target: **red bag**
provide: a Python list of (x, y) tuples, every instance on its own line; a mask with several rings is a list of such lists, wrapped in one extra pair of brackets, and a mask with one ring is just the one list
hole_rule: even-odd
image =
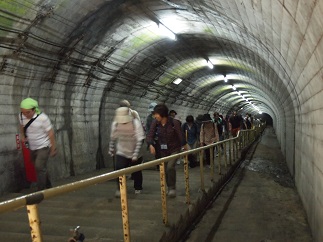
[(26, 144), (22, 142), (22, 148), (24, 160), (25, 169), (26, 173), (26, 180), (30, 182), (37, 182), (37, 178), (36, 171), (34, 165), (31, 161), (31, 157), (30, 150), (24, 145)]

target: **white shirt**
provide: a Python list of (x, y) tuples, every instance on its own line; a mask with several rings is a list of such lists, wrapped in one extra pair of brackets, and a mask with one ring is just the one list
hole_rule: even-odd
[[(50, 121), (47, 115), (43, 113), (41, 113), (30, 125), (27, 129), (26, 131), (26, 135), (28, 140), (30, 150), (36, 150), (47, 147), (50, 147), (50, 142), (48, 133), (52, 128), (51, 122)], [(23, 114), (19, 114), (19, 116), (20, 124), (24, 126), (28, 123), (30, 119), (27, 119)], [(38, 115), (34, 114), (33, 118), (34, 118)]]

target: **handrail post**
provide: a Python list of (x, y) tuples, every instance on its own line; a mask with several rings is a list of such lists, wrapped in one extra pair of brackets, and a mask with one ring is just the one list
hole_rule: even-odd
[(200, 171), (201, 185), (201, 189), (204, 193), (205, 192), (204, 177), (204, 166), (203, 162), (204, 164), (203, 155), (203, 150), (201, 150), (200, 153)]
[(229, 143), (229, 163), (231, 166), (232, 162), (232, 140), (230, 140)]
[(41, 242), (43, 241), (40, 226), (40, 222), (38, 210), (38, 206), (37, 204), (34, 204), (30, 205), (26, 205), (29, 221), (29, 223), (31, 231), (31, 237), (33, 242)]
[(214, 181), (214, 165), (215, 167), (214, 162), (214, 152), (216, 151), (217, 147), (218, 146), (214, 146), (209, 148), (210, 160), (210, 164), (211, 172), (210, 170), (211, 176), (211, 181)]
[(223, 145), (224, 159), (225, 164), (225, 168), (227, 168), (227, 162), (228, 164), (227, 157), (227, 143), (226, 141)]
[(221, 156), (222, 158), (220, 149), (221, 145), (217, 145), (218, 153), (218, 158), (217, 156), (218, 162), (219, 172), (218, 170), (219, 173), (217, 174), (221, 174)]
[(241, 150), (245, 147), (246, 139), (246, 134), (244, 134), (248, 131), (242, 133), (241, 142)]
[(247, 139), (247, 145), (250, 145), (251, 141), (250, 143), (251, 140), (250, 137), (251, 132), (253, 132), (253, 130), (252, 130), (248, 132)]
[(247, 145), (247, 134), (250, 132), (248, 131), (244, 133), (243, 140), (244, 141), (243, 143), (243, 147), (244, 149)]
[(239, 140), (238, 145), (238, 150), (241, 150), (242, 148), (242, 144), (243, 132), (240, 132), (238, 139)]
[(162, 205), (162, 209), (163, 223), (166, 225), (168, 225), (168, 221), (167, 206), (166, 191), (166, 187), (165, 170), (165, 164), (166, 163), (162, 162), (159, 167), (160, 167), (160, 177), (161, 193)]
[(239, 155), (238, 157), (239, 151), (239, 136), (236, 141), (236, 147), (235, 152), (236, 152), (235, 156), (236, 162), (239, 158)]
[(232, 142), (232, 156), (233, 164), (236, 160), (236, 153), (237, 143), (237, 139), (234, 139)]
[(130, 241), (130, 235), (129, 218), (128, 207), (127, 192), (126, 179), (126, 175), (123, 175), (119, 177), (120, 195), (122, 215), (123, 224), (124, 240), (126, 242)]
[(186, 204), (190, 204), (190, 200), (189, 183), (189, 179), (188, 162), (188, 155), (185, 155), (184, 158), (184, 168), (185, 180), (186, 200)]

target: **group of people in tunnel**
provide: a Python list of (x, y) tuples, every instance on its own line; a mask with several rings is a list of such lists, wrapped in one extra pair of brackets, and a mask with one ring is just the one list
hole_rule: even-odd
[[(176, 110), (169, 110), (165, 104), (150, 103), (148, 108), (149, 114), (146, 119), (146, 124), (142, 122), (137, 112), (131, 108), (130, 103), (126, 100), (121, 100), (120, 107), (116, 108), (114, 120), (111, 127), (111, 132), (109, 150), (110, 156), (115, 156), (116, 170), (139, 164), (143, 161), (143, 149), (147, 148), (156, 159), (170, 156), (187, 150), (194, 149), (200, 146), (205, 146), (228, 138), (230, 130), (232, 136), (235, 137), (240, 129), (251, 129), (253, 120), (249, 113), (244, 119), (234, 111), (232, 115), (225, 118), (217, 112), (214, 112), (213, 119), (209, 113), (197, 116), (195, 120), (193, 115), (188, 115), (183, 123)], [(177, 158), (168, 160), (165, 164), (165, 174), (168, 190), (167, 195), (170, 197), (176, 197), (176, 164), (180, 160)], [(202, 162), (209, 167), (210, 163), (210, 149), (205, 149), (205, 162), (199, 160), (195, 154), (188, 155), (189, 167), (193, 168), (200, 162)], [(143, 188), (142, 186), (143, 180), (142, 171), (138, 171), (131, 174), (134, 181), (135, 194), (140, 194)], [(115, 197), (120, 197), (119, 185), (117, 186)], [(222, 144), (216, 152), (216, 157), (219, 152), (224, 152)]]
[[(146, 119), (146, 123), (142, 122), (137, 111), (132, 109), (128, 100), (122, 100), (115, 111), (115, 115), (111, 127), (109, 147), (108, 153), (114, 157), (114, 169), (118, 170), (139, 164), (143, 162), (143, 157), (144, 149), (148, 149), (151, 154), (157, 159), (180, 153), (182, 151), (194, 149), (200, 146), (205, 146), (225, 139), (229, 137), (229, 131), (234, 138), (240, 129), (251, 129), (253, 125), (253, 119), (249, 113), (243, 118), (234, 111), (232, 115), (225, 118), (217, 112), (214, 112), (213, 119), (209, 113), (197, 116), (194, 120), (193, 115), (188, 115), (183, 123), (175, 110), (169, 110), (167, 106), (163, 103), (159, 104), (152, 102), (148, 108), (149, 114)], [(51, 187), (51, 183), (49, 177), (47, 169), (47, 163), (49, 156), (55, 156), (57, 152), (56, 147), (55, 134), (49, 118), (45, 113), (40, 112), (37, 101), (31, 98), (27, 98), (22, 101), (20, 106), (21, 110), (19, 117), (22, 141), (30, 146), (32, 162), (36, 168), (38, 190), (42, 190)], [(165, 174), (169, 197), (176, 197), (176, 171), (175, 167), (179, 159), (170, 159), (165, 164)], [(205, 149), (205, 161), (199, 161), (198, 157), (194, 154), (188, 155), (189, 165), (192, 169), (200, 162), (206, 163), (204, 164), (210, 167), (210, 149)], [(142, 190), (143, 178), (142, 171), (138, 171), (131, 174), (134, 181), (135, 194), (139, 194)], [(120, 196), (119, 183), (117, 179), (118, 187), (115, 194), (116, 198)], [(223, 152), (223, 145), (215, 153)]]

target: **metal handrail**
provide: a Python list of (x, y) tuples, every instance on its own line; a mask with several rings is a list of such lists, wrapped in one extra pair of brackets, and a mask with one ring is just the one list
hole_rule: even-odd
[[(128, 222), (128, 214), (126, 186), (126, 175), (142, 170), (160, 165), (161, 185), (161, 189), (163, 205), (163, 222), (167, 224), (166, 202), (165, 198), (166, 194), (165, 190), (164, 163), (177, 158), (185, 157), (184, 162), (185, 179), (188, 180), (188, 155), (193, 154), (200, 153), (200, 158), (203, 156), (203, 151), (220, 145), (229, 143), (229, 159), (231, 165), (231, 141), (232, 143), (233, 161), (237, 157), (238, 145), (246, 147), (246, 137), (249, 145), (256, 137), (256, 134), (252, 135), (252, 141), (250, 138), (250, 133), (258, 133), (264, 128), (259, 125), (259, 129), (255, 128), (251, 130), (241, 130), (236, 137), (231, 138), (208, 145), (162, 158), (136, 165), (131, 167), (118, 170), (67, 184), (32, 193), (27, 195), (8, 200), (0, 203), (0, 213), (9, 212), (26, 206), (28, 211), (29, 220), (34, 222), (30, 224), (31, 230), (32, 241), (39, 242), (43, 241), (40, 229), (40, 224), (37, 205), (44, 200), (59, 196), (71, 192), (78, 190), (100, 183), (119, 178), (121, 195), (121, 200), (123, 211), (122, 217), (126, 219), (124, 222), (124, 233), (128, 235), (124, 237), (124, 241), (130, 241), (130, 238)], [(204, 190), (203, 159), (200, 159), (201, 174), (201, 190)], [(186, 189), (187, 202), (189, 205), (189, 189)], [(220, 158), (219, 160), (219, 174), (221, 171)], [(212, 165), (213, 167), (213, 154), (211, 154)], [(234, 142), (238, 140), (240, 142)]]

